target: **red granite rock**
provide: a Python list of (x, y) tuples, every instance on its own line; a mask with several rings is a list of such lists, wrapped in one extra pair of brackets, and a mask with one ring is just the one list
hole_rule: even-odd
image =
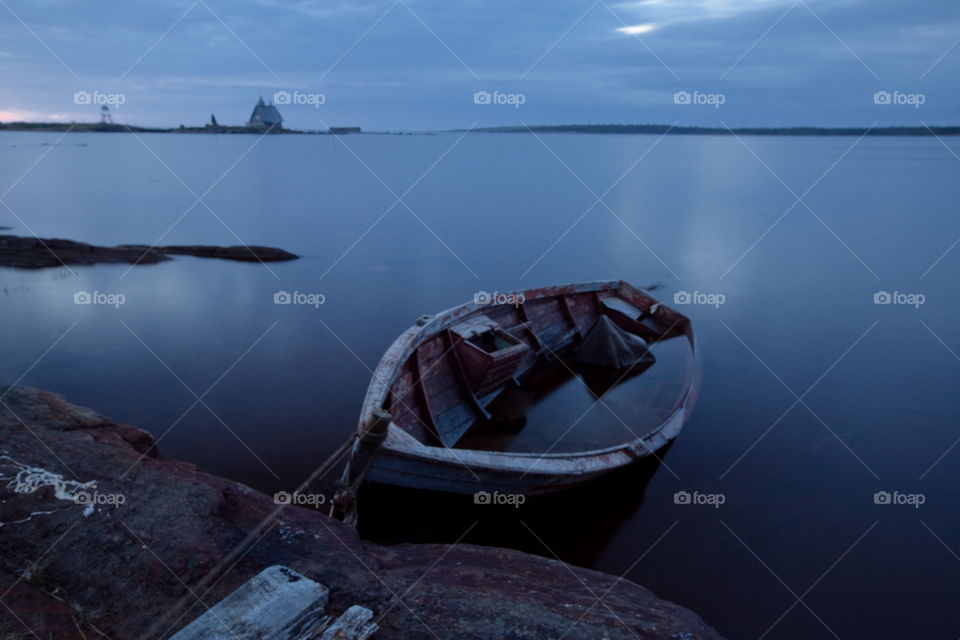
[[(71, 625), (95, 627), (114, 640), (167, 637), (207, 609), (221, 599), (269, 565), (284, 564), (330, 588), (328, 611), (337, 615), (356, 603), (372, 609), (381, 630), (376, 637), (395, 639), (574, 639), (714, 640), (720, 637), (693, 613), (629, 581), (512, 550), (476, 546), (414, 545), (381, 546), (361, 540), (353, 529), (318, 512), (297, 507), (276, 507), (272, 498), (236, 482), (205, 473), (193, 465), (156, 455), (149, 434), (72, 404), (58, 395), (34, 389), (0, 387), (0, 576), (8, 585), (21, 576), (17, 587), (1, 599), (0, 620), (23, 630), (21, 623), (40, 626), (54, 637), (71, 639)], [(113, 497), (113, 502), (90, 506), (79, 494)]]

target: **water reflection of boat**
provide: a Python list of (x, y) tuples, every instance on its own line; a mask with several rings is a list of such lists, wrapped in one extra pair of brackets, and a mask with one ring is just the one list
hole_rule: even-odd
[[(422, 319), (393, 342), (375, 371), (365, 399), (350, 463), (342, 476), (341, 498), (352, 495), (363, 479), (421, 489), (459, 493), (489, 492), (535, 494), (561, 490), (607, 473), (653, 453), (676, 437), (693, 407), (698, 377), (696, 344), (689, 319), (621, 280), (532, 289), (493, 300), (479, 299)], [(579, 374), (597, 397), (650, 367), (673, 372), (673, 379), (659, 380), (655, 391), (659, 408), (627, 426), (632, 435), (616, 443), (559, 451), (548, 444), (535, 451), (512, 451), (502, 443), (525, 426), (525, 411), (559, 384), (575, 370), (567, 362), (577, 363)], [(686, 348), (667, 352), (682, 363), (655, 364), (648, 346), (679, 337)], [(555, 438), (562, 439), (562, 423)]]
[(530, 498), (518, 509), (509, 505), (497, 506), (476, 505), (474, 497), (373, 483), (365, 484), (360, 493), (360, 500), (365, 506), (358, 522), (359, 533), (364, 539), (387, 545), (403, 543), (471, 544), (514, 549), (561, 560), (578, 566), (595, 567), (600, 556), (610, 549), (609, 544), (630, 520), (642, 516), (647, 488), (669, 454), (669, 444), (657, 451), (657, 457), (650, 456), (591, 482), (564, 491)]

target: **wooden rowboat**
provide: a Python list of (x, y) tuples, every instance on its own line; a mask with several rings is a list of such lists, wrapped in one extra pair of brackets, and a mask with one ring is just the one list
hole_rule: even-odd
[[(479, 294), (474, 301), (421, 319), (392, 343), (374, 372), (362, 408), (355, 442), (339, 490), (340, 502), (346, 502), (364, 480), (416, 488), (469, 494), (483, 491), (532, 495), (560, 490), (605, 474), (657, 451), (677, 435), (691, 412), (698, 386), (698, 354), (690, 319), (623, 281), (605, 281), (533, 289), (495, 297)], [(596, 327), (609, 328), (602, 341), (648, 343), (654, 352), (662, 341), (677, 339), (685, 341), (683, 361), (671, 383), (665, 386), (668, 404), (654, 423), (631, 425), (632, 438), (615, 444), (564, 453), (552, 450), (518, 452), (486, 450), (472, 437), (469, 449), (457, 445), (477, 423), (496, 424), (495, 400), (507, 390), (521, 386), (550, 362), (563, 363), (581, 351)], [(645, 355), (641, 366), (648, 367), (654, 358)], [(566, 426), (558, 423), (558, 438)], [(622, 379), (619, 367), (612, 370)]]

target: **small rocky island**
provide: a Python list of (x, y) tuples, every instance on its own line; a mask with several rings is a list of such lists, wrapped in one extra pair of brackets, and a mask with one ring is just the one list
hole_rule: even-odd
[(239, 483), (203, 472), (194, 465), (160, 456), (149, 433), (72, 404), (60, 395), (32, 388), (0, 386), (0, 581), (4, 607), (0, 611), (0, 637), (76, 640), (106, 636), (114, 640), (168, 638), (270, 567), (280, 565), (329, 589), (323, 598), (327, 613), (341, 621), (357, 610), (372, 610), (378, 638), (401, 639), (528, 640), (562, 637), (571, 640), (722, 640), (693, 612), (663, 600), (626, 579), (511, 550), (465, 545), (404, 544), (386, 547), (361, 540), (354, 529), (315, 510), (275, 504), (272, 498)]
[(250, 262), (276, 262), (298, 259), (297, 255), (278, 248), (250, 245), (227, 246), (191, 245), (158, 246), (140, 245), (122, 245), (114, 247), (104, 247), (70, 240), (0, 235), (0, 266), (30, 269), (76, 265), (88, 265), (105, 263), (152, 264), (170, 259), (170, 255), (182, 255)]

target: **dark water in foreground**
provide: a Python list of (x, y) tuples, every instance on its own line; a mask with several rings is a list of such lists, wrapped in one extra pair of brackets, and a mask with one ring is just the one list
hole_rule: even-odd
[[(393, 339), (419, 316), (465, 301), (475, 292), (619, 277), (640, 286), (662, 284), (656, 294), (669, 302), (677, 292), (723, 295), (722, 305), (686, 304), (703, 348), (703, 384), (695, 415), (657, 469), (642, 465), (578, 490), (512, 507), (473, 506), (471, 498), (438, 497), (375, 487), (363, 497), (364, 532), (379, 539), (458, 541), (493, 543), (513, 546), (621, 575), (694, 610), (730, 639), (957, 637), (960, 626), (956, 595), (960, 589), (960, 448), (952, 449), (960, 434), (960, 304), (956, 295), (960, 249), (946, 253), (960, 234), (958, 141), (924, 139), (770, 138), (531, 135), (356, 136), (339, 141), (325, 136), (284, 137), (70, 134), (55, 146), (56, 134), (4, 133), (0, 138), (3, 201), (0, 222), (16, 232), (104, 243), (252, 243), (279, 246), (304, 255), (299, 261), (266, 267), (183, 257), (154, 267), (107, 266), (27, 272), (0, 269), (0, 380), (48, 388), (155, 434), (163, 452), (270, 492), (294, 487), (352, 431), (371, 369)], [(323, 306), (274, 305), (273, 295), (279, 290), (325, 294)], [(121, 307), (73, 304), (76, 291), (125, 294)], [(881, 291), (924, 295), (923, 304), (873, 304)], [(897, 500), (924, 504), (875, 504), (875, 493)]]

